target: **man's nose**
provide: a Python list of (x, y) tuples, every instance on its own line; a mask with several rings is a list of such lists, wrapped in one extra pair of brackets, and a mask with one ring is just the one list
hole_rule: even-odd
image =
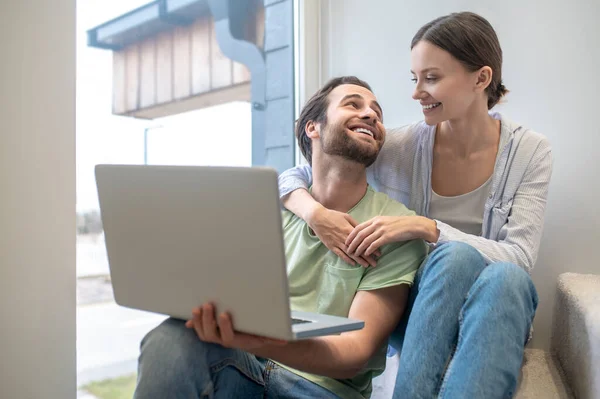
[(361, 119), (370, 120), (374, 121), (377, 117), (377, 113), (371, 108), (369, 107), (365, 107), (367, 108), (364, 108), (361, 114)]

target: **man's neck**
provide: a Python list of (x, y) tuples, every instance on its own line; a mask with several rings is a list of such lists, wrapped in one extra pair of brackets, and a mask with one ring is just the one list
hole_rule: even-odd
[(364, 165), (338, 157), (332, 157), (332, 159), (324, 160), (313, 160), (312, 171), (313, 169), (313, 179), (312, 194), (314, 198), (326, 208), (346, 213), (356, 205), (365, 195), (367, 188), (366, 170)]

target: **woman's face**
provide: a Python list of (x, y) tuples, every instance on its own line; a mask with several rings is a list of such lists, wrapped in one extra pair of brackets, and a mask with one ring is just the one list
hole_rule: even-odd
[(446, 51), (426, 41), (421, 41), (411, 50), (411, 72), (416, 86), (412, 97), (420, 102), (426, 123), (430, 125), (436, 125), (442, 121), (459, 119), (467, 115), (477, 101), (487, 101), (486, 95), (477, 88), (478, 76), (478, 71), (471, 72), (466, 69), (463, 64)]

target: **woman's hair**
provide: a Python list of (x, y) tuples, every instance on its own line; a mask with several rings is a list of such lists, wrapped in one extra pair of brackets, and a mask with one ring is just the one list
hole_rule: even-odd
[(316, 123), (327, 123), (327, 110), (329, 106), (329, 94), (337, 87), (346, 84), (361, 86), (372, 92), (370, 85), (364, 81), (354, 76), (343, 76), (334, 78), (329, 81), (319, 90), (312, 96), (304, 106), (296, 123), (295, 130), (295, 134), (300, 148), (303, 155), (309, 164), (312, 165), (312, 141), (307, 135), (305, 130), (308, 122), (312, 121)]
[(488, 97), (488, 109), (493, 108), (508, 91), (502, 83), (502, 52), (496, 32), (486, 19), (474, 13), (468, 12), (459, 12), (438, 18), (421, 27), (411, 41), (411, 51), (422, 39), (446, 51), (458, 60), (470, 71), (475, 71), (485, 66), (489, 66), (492, 70), (492, 80), (486, 90)]

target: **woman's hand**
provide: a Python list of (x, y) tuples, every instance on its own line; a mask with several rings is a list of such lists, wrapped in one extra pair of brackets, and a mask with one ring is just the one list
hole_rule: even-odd
[(368, 256), (372, 254), (382, 246), (394, 242), (398, 242), (421, 238), (431, 242), (436, 242), (439, 235), (435, 221), (421, 216), (378, 216), (356, 226), (346, 239), (347, 253), (354, 256)]
[(376, 264), (373, 254), (378, 255), (378, 252), (373, 251), (369, 256), (354, 256), (347, 252), (347, 246), (345, 243), (348, 236), (358, 224), (349, 214), (333, 210), (328, 209), (317, 203), (313, 209), (306, 215), (305, 220), (309, 226), (326, 247), (347, 263), (354, 265), (358, 263), (364, 267), (375, 266)]

